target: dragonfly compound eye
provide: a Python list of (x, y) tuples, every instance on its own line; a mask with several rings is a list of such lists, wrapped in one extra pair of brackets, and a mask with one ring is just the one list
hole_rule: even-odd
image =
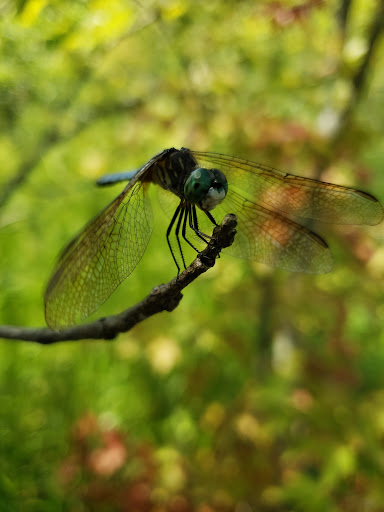
[(225, 175), (220, 171), (216, 169), (209, 170), (204, 168), (198, 168), (193, 171), (185, 182), (184, 191), (185, 196), (188, 201), (193, 204), (197, 204), (204, 210), (211, 210), (221, 202), (225, 197), (228, 190), (228, 184)]

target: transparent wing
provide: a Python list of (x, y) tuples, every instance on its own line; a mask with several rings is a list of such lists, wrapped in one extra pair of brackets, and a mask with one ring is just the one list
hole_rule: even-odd
[(131, 181), (120, 195), (97, 216), (84, 229), (67, 247), (59, 259), (55, 270), (49, 282), (45, 295), (45, 314), (47, 323), (52, 329), (72, 325), (94, 312), (111, 294), (115, 289), (134, 269), (144, 253), (152, 233), (153, 217), (151, 206), (146, 191), (148, 184), (136, 180)]
[[(237, 231), (233, 245), (223, 251), (233, 256), (255, 260), (270, 266), (282, 268), (293, 272), (314, 273), (328, 273), (332, 267), (332, 256), (325, 241), (306, 228), (278, 214), (246, 200), (231, 189), (229, 190), (227, 196), (223, 202), (213, 210), (216, 221), (220, 222), (227, 212), (234, 213), (237, 217), (238, 222)], [(208, 227), (200, 212), (202, 230)]]
[(220, 154), (196, 152), (192, 151), (193, 156), (202, 167), (219, 169), (226, 175), (229, 186), (252, 202), (292, 215), (337, 224), (363, 224), (374, 225), (380, 223), (384, 218), (383, 206), (372, 196), (364, 192), (350, 188), (287, 174), (266, 166), (237, 158)]
[(171, 192), (164, 189), (160, 187), (156, 187), (156, 197), (159, 204), (166, 217), (170, 219), (172, 218), (180, 202), (180, 198)]

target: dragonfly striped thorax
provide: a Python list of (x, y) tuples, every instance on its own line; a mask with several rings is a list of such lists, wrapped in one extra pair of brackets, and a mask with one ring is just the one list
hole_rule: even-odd
[(225, 176), (220, 170), (213, 168), (209, 169), (201, 168), (189, 149), (183, 148), (179, 150), (172, 148), (164, 151), (149, 170), (148, 175), (148, 180), (179, 197), (185, 204), (186, 209), (188, 203), (195, 204), (202, 210), (209, 211), (215, 208), (225, 197), (228, 190), (228, 184)]
[(184, 186), (186, 179), (191, 172), (199, 166), (189, 151), (177, 150), (174, 147), (163, 151), (155, 160), (153, 164), (149, 169), (147, 174), (148, 180), (155, 184), (160, 186), (165, 190), (169, 191), (177, 196), (182, 200), (184, 196)]

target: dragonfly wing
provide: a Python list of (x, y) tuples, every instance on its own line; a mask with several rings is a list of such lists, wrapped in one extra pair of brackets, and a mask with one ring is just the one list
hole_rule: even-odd
[(374, 225), (380, 223), (384, 216), (383, 206), (372, 196), (364, 192), (350, 188), (287, 174), (272, 168), (246, 160), (219, 154), (211, 153), (191, 152), (200, 166), (210, 168), (218, 168), (226, 175), (229, 186), (251, 201), (287, 214), (337, 224), (363, 224)]
[(156, 196), (159, 204), (162, 210), (168, 219), (172, 219), (173, 216), (180, 202), (180, 198), (171, 192), (160, 187), (156, 187)]
[(290, 271), (308, 273), (328, 273), (332, 267), (332, 256), (326, 242), (308, 229), (274, 212), (268, 210), (245, 199), (234, 191), (230, 189), (224, 202), (217, 207), (213, 212), (217, 221), (221, 221), (222, 217), (229, 212), (234, 213), (237, 217), (238, 222), (237, 231), (233, 245), (224, 251), (237, 257), (255, 260), (270, 266), (282, 268)]
[(152, 233), (153, 217), (151, 206), (146, 191), (148, 184), (135, 179), (131, 181), (120, 195), (113, 201), (94, 219), (86, 227), (66, 248), (60, 258), (48, 285), (45, 295), (45, 312), (47, 324), (52, 328), (70, 326), (90, 315), (108, 298), (115, 289), (134, 269), (144, 253)]

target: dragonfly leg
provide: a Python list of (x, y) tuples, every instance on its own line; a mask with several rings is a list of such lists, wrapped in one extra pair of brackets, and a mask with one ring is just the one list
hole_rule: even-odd
[[(218, 225), (211, 213), (208, 211), (204, 210), (204, 212), (210, 221), (216, 226), (218, 226)], [(220, 258), (220, 254), (216, 257)], [(212, 238), (213, 238), (213, 236), (209, 237)]]
[(182, 234), (184, 240), (197, 252), (199, 252), (199, 251), (191, 242), (187, 237), (186, 234), (187, 222), (187, 218), (188, 216), (188, 221), (190, 226), (191, 226), (191, 222), (190, 218), (191, 212), (191, 205), (188, 205), (186, 209), (183, 225)]
[(204, 212), (211, 222), (217, 227), (218, 225), (214, 218), (210, 212), (205, 210), (204, 211)]
[(167, 243), (171, 253), (173, 259), (177, 268), (177, 275), (179, 275), (180, 271), (180, 266), (179, 266), (170, 242), (169, 238), (174, 224), (180, 213), (181, 209), (181, 203), (180, 203), (175, 212), (168, 227), (166, 234)]
[[(191, 209), (192, 212), (191, 217), (193, 214), (193, 219), (190, 218), (190, 226), (192, 230), (196, 233), (196, 235), (207, 243), (210, 241), (208, 240), (213, 238), (213, 237), (204, 233), (203, 233), (199, 230), (197, 214), (195, 205), (193, 205)], [(203, 259), (203, 253), (199, 252), (200, 256), (203, 262), (205, 260), (206, 264), (212, 264), (212, 263), (209, 258), (208, 259), (205, 255)], [(213, 218), (213, 217), (208, 215), (208, 217), (215, 226), (217, 224), (216, 223)]]
[(196, 206), (194, 205), (190, 205), (189, 210), (189, 225), (190, 227), (201, 240), (207, 244), (209, 239), (213, 238), (211, 236), (204, 233), (199, 230), (198, 221), (196, 210)]
[(183, 237), (184, 239), (184, 232), (183, 234), (184, 229), (184, 225), (186, 221), (186, 212), (182, 205), (180, 205), (180, 212), (176, 228), (175, 230), (175, 234), (180, 254), (181, 254), (182, 261), (183, 263), (184, 269), (186, 269), (186, 266), (184, 257), (181, 245), (179, 233), (180, 233), (180, 229), (183, 218), (184, 217), (183, 227), (182, 231)]
[[(184, 268), (186, 268), (185, 260), (180, 239), (180, 230), (183, 239), (198, 253), (200, 252), (187, 237), (187, 221), (190, 228), (196, 235), (199, 238), (206, 244), (212, 239), (212, 236), (202, 232), (199, 229), (196, 207), (194, 204), (192, 205), (185, 202), (181, 201), (176, 210), (168, 227), (166, 235), (168, 245), (179, 274), (180, 272), (180, 268), (170, 240), (170, 235), (175, 226), (175, 235), (177, 242), (178, 250), (179, 250)], [(206, 211), (204, 212), (212, 223), (216, 226), (218, 225), (212, 215)]]

